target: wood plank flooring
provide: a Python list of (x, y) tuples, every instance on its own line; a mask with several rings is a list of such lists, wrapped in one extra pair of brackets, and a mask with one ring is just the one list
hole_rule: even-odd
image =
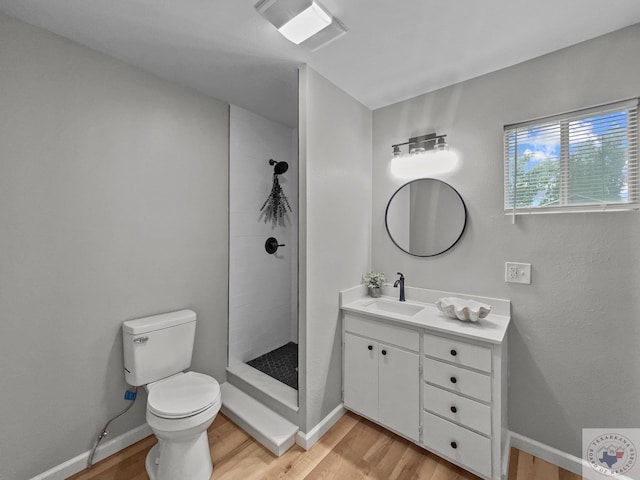
[[(360, 479), (395, 480), (480, 480), (476, 476), (424, 450), (410, 442), (352, 413), (346, 413), (308, 452), (296, 445), (278, 459), (222, 414), (218, 415), (208, 432), (214, 469), (211, 480), (272, 480), (279, 479), (302, 480), (356, 480)], [(155, 443), (155, 437), (151, 436), (100, 462), (89, 469), (72, 476), (67, 480), (147, 480), (144, 463), (147, 452)], [(518, 450), (512, 449), (509, 473), (509, 480), (581, 480), (580, 476), (568, 472)]]
[(582, 476), (569, 472), (543, 460), (533, 456), (525, 452), (512, 448), (510, 453), (509, 474), (508, 476), (509, 480), (581, 480)]

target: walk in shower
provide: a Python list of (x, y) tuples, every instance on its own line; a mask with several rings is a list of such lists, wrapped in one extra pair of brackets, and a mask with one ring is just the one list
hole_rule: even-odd
[(230, 205), (229, 238), (229, 371), (236, 375), (250, 377), (262, 384), (276, 380), (294, 391), (298, 388), (298, 136), (297, 129), (278, 123), (233, 105), (230, 109), (229, 193)]

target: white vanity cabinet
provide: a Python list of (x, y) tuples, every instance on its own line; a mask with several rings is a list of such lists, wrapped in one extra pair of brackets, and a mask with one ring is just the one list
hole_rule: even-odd
[(420, 408), (419, 404), (420, 388), (419, 368), (420, 364), (420, 334), (418, 330), (404, 328), (349, 313), (344, 315), (344, 406), (416, 442), (419, 441)]
[(408, 302), (399, 307), (396, 299), (373, 300), (365, 298), (357, 298), (341, 304), (343, 323), (343, 378), (344, 406), (411, 440), (422, 447), (487, 480), (505, 480), (507, 471), (503, 471), (506, 457), (506, 397), (506, 332), (509, 322), (510, 303), (506, 300), (489, 299), (494, 308), (490, 316), (475, 324), (447, 318), (430, 303)]

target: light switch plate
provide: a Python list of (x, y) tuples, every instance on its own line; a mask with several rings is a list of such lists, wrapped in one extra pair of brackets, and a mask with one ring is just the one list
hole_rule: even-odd
[(525, 263), (505, 262), (505, 282), (512, 283), (531, 284), (531, 264)]

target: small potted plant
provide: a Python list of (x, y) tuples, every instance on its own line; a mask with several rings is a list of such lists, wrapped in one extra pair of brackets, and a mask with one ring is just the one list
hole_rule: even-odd
[(385, 281), (385, 277), (383, 273), (373, 272), (367, 272), (363, 277), (363, 282), (368, 288), (368, 293), (370, 297), (376, 298), (380, 297), (382, 292), (382, 287)]

